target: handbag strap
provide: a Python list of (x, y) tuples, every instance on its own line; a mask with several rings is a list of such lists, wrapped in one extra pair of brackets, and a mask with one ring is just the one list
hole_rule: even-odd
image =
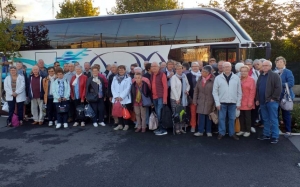
[(286, 91), (286, 92), (289, 98), (291, 98), (289, 88), (288, 83), (285, 83), (286, 89), (285, 87)]

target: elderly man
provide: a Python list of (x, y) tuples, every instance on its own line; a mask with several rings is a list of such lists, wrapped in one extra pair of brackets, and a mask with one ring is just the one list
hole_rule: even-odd
[(64, 79), (65, 79), (69, 82), (70, 82), (72, 77), (76, 74), (75, 69), (75, 65), (73, 63), (69, 63), (71, 64), (68, 64), (68, 69), (69, 71), (64, 75)]
[(166, 62), (160, 62), (159, 66), (160, 64), (160, 71), (164, 71), (167, 65)]
[(250, 70), (248, 74), (248, 76), (252, 77), (255, 81), (256, 83), (259, 75), (259, 72), (256, 71), (254, 67), (253, 69), (253, 63), (252, 59), (246, 59), (244, 63), (244, 64), (248, 66)]
[(91, 77), (91, 67), (89, 62), (85, 62), (84, 65), (84, 69), (83, 74), (87, 76), (88, 78)]
[(260, 75), (260, 71), (262, 70), (262, 61), (263, 63), (264, 59), (255, 59), (253, 63), (253, 65), (258, 74)]
[(223, 73), (223, 65), (225, 61), (221, 60), (222, 61), (219, 61), (217, 65), (218, 69), (219, 70), (214, 72), (215, 77)]
[(66, 63), (65, 63), (63, 67), (64, 74), (68, 73), (69, 71), (68, 65), (70, 64)]
[(256, 105), (260, 105), (262, 120), (264, 125), (263, 134), (257, 139), (262, 140), (267, 140), (271, 138), (271, 143), (275, 144), (278, 143), (279, 134), (278, 113), (278, 109), (280, 100), (280, 96), (282, 91), (282, 84), (279, 75), (271, 70), (272, 66), (272, 62), (265, 60), (262, 65), (262, 72), (259, 77), (257, 81), (256, 92)]
[(210, 58), (209, 61), (209, 65), (217, 64), (216, 63), (216, 59), (214, 58)]
[(103, 72), (103, 73), (108, 80), (108, 75), (110, 74), (111, 66), (110, 64), (107, 64), (105, 68), (107, 69)]
[[(161, 116), (161, 111), (163, 107), (163, 104), (167, 104), (168, 91), (167, 78), (165, 74), (166, 73), (161, 72), (159, 66), (160, 65), (156, 62), (153, 62), (151, 65), (151, 73), (152, 71), (151, 78), (151, 85), (152, 93), (153, 103), (157, 116), (160, 122)], [(155, 135), (165, 135), (168, 133), (167, 132), (162, 126), (162, 124), (159, 124), (159, 126), (158, 130), (155, 131)]]
[(34, 122), (31, 124), (37, 124), (42, 125), (44, 120), (43, 111), (43, 104), (44, 94), (43, 83), (42, 81), (44, 77), (41, 75), (40, 74), (41, 71), (40, 71), (38, 66), (33, 66), (32, 69), (32, 73), (29, 78), (28, 81), (28, 93), (29, 97), (31, 100), (31, 110), (33, 117)]
[(220, 140), (226, 133), (225, 120), (228, 113), (229, 125), (229, 136), (236, 140), (240, 139), (235, 135), (234, 124), (236, 116), (236, 109), (240, 110), (239, 109), (241, 105), (242, 94), (240, 78), (232, 72), (232, 66), (230, 62), (223, 62), (223, 73), (216, 77), (214, 82), (213, 89), (213, 95), (217, 109), (219, 110), (219, 132), (218, 139)]
[(39, 59), (37, 65), (38, 67), (40, 72), (39, 73), (41, 76), (46, 77), (48, 76), (48, 71), (46, 67), (45, 69), (44, 61), (41, 59)]
[(199, 62), (195, 61), (199, 64), (199, 69), (201, 73), (203, 67), (204, 66), (202, 61), (197, 61)]
[(144, 61), (144, 68), (142, 72), (142, 74), (145, 74), (147, 72), (146, 69), (146, 65), (149, 64), (149, 61)]
[(57, 61), (55, 62), (54, 63), (54, 68), (60, 67), (60, 63)]
[(134, 70), (134, 68), (139, 66), (137, 65), (139, 64), (135, 63), (130, 65), (130, 70), (129, 75), (131, 78), (132, 80), (134, 77), (134, 73), (135, 75)]

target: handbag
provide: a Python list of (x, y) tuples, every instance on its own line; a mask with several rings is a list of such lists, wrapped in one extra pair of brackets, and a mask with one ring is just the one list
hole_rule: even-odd
[(156, 113), (153, 111), (150, 116), (149, 119), (149, 130), (156, 130), (158, 127), (158, 119)]
[(76, 119), (79, 120), (85, 120), (85, 112), (84, 114), (85, 108), (83, 104), (81, 104), (77, 106), (76, 109)]
[(17, 115), (14, 113), (12, 117), (12, 119), (11, 123), (13, 127), (18, 127), (20, 124), (20, 122)]
[(67, 113), (69, 110), (69, 104), (65, 103), (66, 102), (61, 102), (58, 106), (57, 104), (56, 111), (57, 109), (57, 113)]
[(240, 123), (239, 118), (236, 118), (235, 121), (235, 132), (240, 132)]
[(91, 118), (95, 117), (95, 113), (90, 104), (86, 104), (88, 105), (85, 105), (84, 112), (85, 116)]
[(285, 92), (283, 98), (281, 99), (280, 106), (283, 110), (290, 111), (294, 110), (293, 109), (293, 102), (291, 98), (289, 88), (288, 83), (285, 83), (286, 89), (285, 87)]
[(127, 106), (124, 106), (122, 110), (122, 115), (124, 119), (130, 119), (131, 117), (129, 110), (125, 107)]
[(97, 102), (98, 100), (98, 94), (94, 92), (87, 92), (86, 97), (87, 102)]
[(8, 102), (4, 102), (4, 103), (2, 107), (2, 111), (9, 112), (9, 107)]
[(122, 112), (122, 106), (120, 102), (118, 101), (116, 101), (113, 105), (112, 112), (112, 116), (117, 117), (123, 117)]
[(213, 113), (212, 111), (209, 115), (210, 120), (212, 120), (214, 124), (218, 124), (218, 113), (215, 107), (214, 108)]
[(141, 93), (142, 97), (142, 106), (144, 107), (148, 107), (152, 106), (152, 102), (150, 97), (146, 97), (143, 93), (140, 88), (138, 88)]

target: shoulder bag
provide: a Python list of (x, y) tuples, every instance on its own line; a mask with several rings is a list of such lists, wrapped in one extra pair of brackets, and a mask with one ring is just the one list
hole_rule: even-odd
[(289, 88), (288, 83), (285, 83), (286, 89), (285, 87), (285, 92), (283, 98), (281, 99), (280, 106), (283, 110), (290, 111), (294, 110), (293, 109), (293, 102), (291, 98)]

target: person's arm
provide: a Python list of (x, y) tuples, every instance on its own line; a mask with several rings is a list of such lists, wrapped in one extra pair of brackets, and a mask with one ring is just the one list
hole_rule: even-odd
[[(54, 81), (52, 85), (51, 83), (51, 87), (53, 98), (58, 100), (60, 97), (58, 93), (58, 89), (57, 91), (58, 85), (56, 84), (59, 84), (58, 81)], [(65, 90), (66, 92), (66, 89)]]
[(130, 93), (131, 89), (131, 81), (132, 83), (131, 77), (126, 78), (129, 80), (126, 80), (126, 84), (124, 90), (120, 93), (120, 97), (124, 100)]
[(64, 98), (68, 100), (68, 99), (70, 96), (70, 83), (69, 85), (67, 80), (66, 79), (64, 85), (65, 83), (65, 87)]
[(20, 75), (19, 75), (17, 79), (17, 80), (19, 83), (17, 87), (16, 86), (16, 90), (15, 93), (18, 94), (23, 93), (21, 92), (25, 91), (25, 84), (24, 77)]
[(238, 77), (237, 91), (237, 108), (240, 108), (241, 104), (242, 96), (242, 92), (240, 79)]
[(255, 98), (256, 91), (255, 80), (253, 79), (251, 80), (250, 89), (250, 94), (248, 98), (247, 97), (248, 101), (247, 104), (248, 102), (248, 106), (249, 108), (251, 107), (252, 109), (253, 102)]
[(181, 90), (177, 90), (176, 87), (176, 82), (175, 77), (172, 77), (170, 80), (171, 93), (174, 95), (176, 101), (178, 101), (180, 98), (178, 91), (181, 93)]
[(189, 92), (190, 88), (190, 85), (188, 80), (186, 76), (186, 90), (184, 91)]
[(277, 101), (280, 97), (282, 90), (282, 83), (281, 79), (278, 74), (274, 74), (274, 81), (273, 79), (274, 83), (274, 91), (271, 97), (273, 99), (271, 100)]
[(218, 92), (219, 94), (219, 86), (218, 81), (219, 83), (218, 78), (217, 76), (216, 78), (213, 85), (213, 92), (212, 92), (215, 102), (217, 108), (220, 109), (220, 104), (221, 106), (220, 102)]
[[(83, 75), (82, 74), (83, 78), (82, 76), (83, 85), (82, 90), (83, 88), (81, 98), (81, 102), (82, 104), (85, 100), (86, 92), (86, 86), (85, 85), (87, 81), (87, 76)], [(79, 85), (80, 87), (80, 84)]]
[(12, 85), (8, 82), (11, 82), (11, 76), (10, 78), (9, 76), (5, 78), (4, 83), (4, 89), (6, 93), (6, 94), (11, 96), (13, 94), (11, 86)]
[(167, 104), (168, 90), (167, 78), (165, 74), (163, 73), (162, 77), (163, 91), (163, 104)]
[[(294, 77), (292, 72), (290, 71), (286, 71), (286, 83), (288, 83), (289, 88), (292, 88), (294, 85)], [(284, 84), (281, 86), (285, 89), (286, 88), (285, 81)]]
[(111, 94), (112, 98), (116, 99), (115, 98), (119, 97), (118, 93), (115, 87), (115, 85), (117, 82), (115, 81), (117, 81), (114, 77), (111, 85), (111, 92), (112, 96)]
[(70, 87), (70, 91), (71, 99), (74, 100), (75, 99), (74, 94), (74, 88), (72, 84), (75, 78), (72, 77), (70, 83), (69, 81)]
[(199, 86), (199, 82), (200, 82), (202, 81), (198, 81), (196, 84), (195, 89), (194, 87), (193, 100), (193, 104), (196, 105), (197, 105), (197, 101), (199, 92), (198, 87), (201, 86), (201, 82)]

